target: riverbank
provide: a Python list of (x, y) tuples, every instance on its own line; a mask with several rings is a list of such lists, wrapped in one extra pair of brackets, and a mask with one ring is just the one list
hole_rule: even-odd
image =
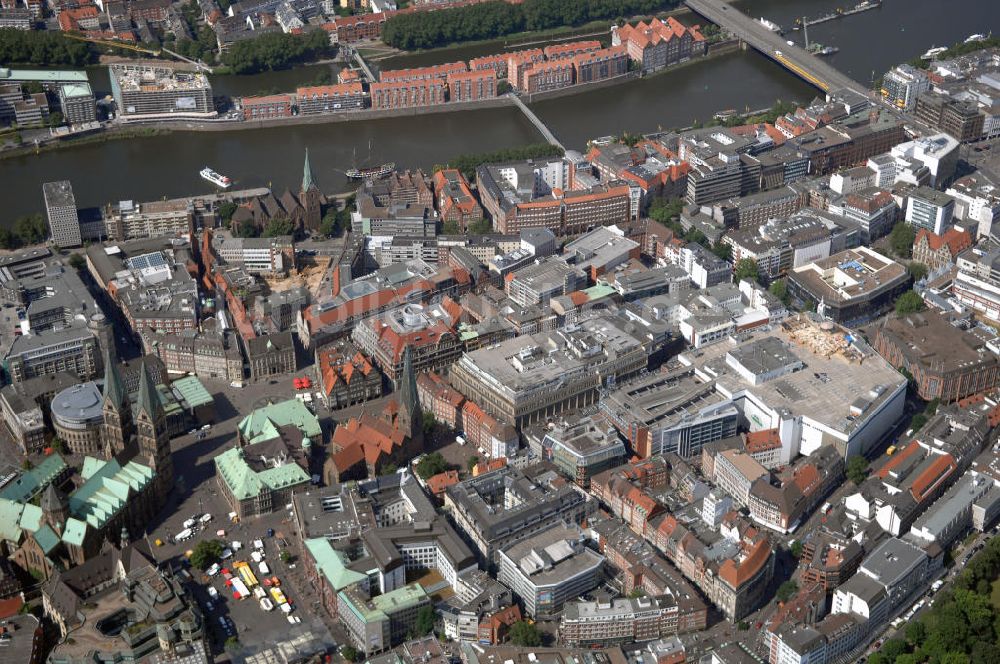
[(0, 151), (0, 160), (23, 157), (50, 152), (67, 148), (93, 145), (127, 139), (141, 139), (167, 135), (172, 133), (171, 129), (166, 127), (134, 126), (119, 126), (97, 132), (75, 137), (71, 136), (55, 138), (49, 142), (37, 145), (24, 145)]

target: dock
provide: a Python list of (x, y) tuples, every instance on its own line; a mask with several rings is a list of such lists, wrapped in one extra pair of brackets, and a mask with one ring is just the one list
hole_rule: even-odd
[(530, 109), (520, 98), (517, 94), (510, 92), (507, 95), (521, 111), (525, 116), (536, 128), (550, 145), (556, 146), (565, 151), (563, 144), (558, 140), (554, 134)]

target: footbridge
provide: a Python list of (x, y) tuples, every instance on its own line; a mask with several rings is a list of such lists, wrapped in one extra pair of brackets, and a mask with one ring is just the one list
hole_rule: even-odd
[(552, 132), (530, 109), (520, 98), (516, 93), (511, 92), (507, 95), (514, 103), (531, 123), (535, 126), (549, 144), (556, 146), (565, 151), (565, 148)]
[(825, 92), (842, 89), (846, 89), (868, 96), (867, 88), (839, 71), (827, 62), (798, 46), (790, 45), (778, 34), (765, 27), (762, 23), (739, 11), (723, 0), (684, 0), (687, 6), (702, 17), (726, 30), (742, 42), (752, 47), (809, 83)]

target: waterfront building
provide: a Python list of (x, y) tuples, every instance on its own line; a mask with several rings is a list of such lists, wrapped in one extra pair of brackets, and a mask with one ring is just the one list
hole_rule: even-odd
[(367, 103), (367, 97), (361, 82), (351, 82), (328, 85), (300, 87), (296, 91), (296, 98), (300, 115), (306, 115), (325, 113), (330, 113), (362, 109)]
[(73, 124), (81, 124), (96, 121), (96, 108), (95, 99), (89, 83), (62, 84), (59, 88), (59, 97), (61, 112), (66, 123)]
[(706, 52), (707, 42), (697, 26), (688, 28), (671, 16), (665, 22), (653, 17), (648, 23), (640, 21), (637, 25), (626, 24), (621, 27), (613, 26), (611, 33), (612, 46), (625, 45), (630, 57), (639, 64), (644, 72), (653, 72)]
[(67, 247), (80, 246), (82, 242), (80, 224), (75, 199), (70, 181), (46, 182), (42, 187), (51, 236), (54, 243), (59, 247)]
[(35, 93), (26, 95), (22, 100), (14, 101), (13, 105), (15, 116), (15, 120), (20, 127), (30, 127), (44, 124), (48, 119), (50, 108), (46, 93)]
[(496, 87), (497, 83), (495, 73), (491, 70), (474, 70), (472, 71), (462, 71), (449, 73), (447, 77), (449, 96), (450, 101), (454, 102), (465, 101), (475, 101), (493, 98), (497, 95)]
[(572, 58), (579, 54), (596, 51), (602, 48), (601, 42), (597, 40), (580, 40), (582, 41), (567, 42), (559, 44), (552, 44), (543, 48), (543, 54), (547, 60), (554, 60), (562, 58)]
[(244, 121), (265, 120), (292, 116), (293, 96), (288, 94), (278, 94), (254, 97), (242, 97), (240, 101), (242, 109), (242, 116)]
[(119, 116), (122, 120), (164, 118), (210, 118), (216, 116), (211, 85), (206, 75), (199, 72), (186, 72), (165, 67), (125, 64), (114, 64), (109, 67), (111, 87)]
[(593, 49), (578, 53), (572, 57), (576, 84), (585, 84), (609, 79), (625, 75), (628, 71), (628, 54), (625, 46), (614, 46), (606, 49)]
[(22, 30), (30, 30), (34, 22), (34, 16), (30, 9), (14, 7), (8, 8), (5, 4), (0, 10), (0, 29), (8, 28)]
[(445, 64), (422, 67), (393, 70), (380, 70), (379, 77), (380, 82), (420, 81), (433, 80), (446, 80), (450, 75), (467, 72), (468, 68), (465, 62), (454, 62)]
[(178, 236), (190, 234), (195, 226), (196, 212), (200, 211), (195, 202), (188, 199), (174, 199), (161, 201), (137, 202), (130, 200), (109, 204), (102, 209), (102, 235), (109, 241), (122, 241), (163, 236)]
[(431, 78), (411, 81), (404, 80), (370, 83), (371, 104), (374, 109), (383, 110), (390, 110), (425, 107), (445, 103), (446, 81), (438, 78)]
[(905, 112), (913, 111), (916, 105), (917, 98), (926, 91), (930, 90), (931, 84), (927, 72), (904, 63), (894, 68), (885, 74), (882, 80), (881, 93), (884, 101)]
[(519, 70), (519, 79), (511, 84), (524, 93), (531, 94), (556, 90), (573, 85), (574, 69), (572, 61), (568, 60), (555, 60), (533, 63)]

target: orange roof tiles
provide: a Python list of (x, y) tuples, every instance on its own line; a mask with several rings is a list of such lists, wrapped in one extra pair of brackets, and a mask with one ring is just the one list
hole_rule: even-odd
[(331, 96), (335, 97), (339, 96), (363, 94), (364, 92), (363, 85), (359, 82), (344, 83), (315, 86), (298, 87), (296, 91), (297, 96), (302, 97), (317, 96), (321, 97), (326, 96)]
[(895, 468), (900, 465), (911, 456), (919, 452), (921, 448), (918, 441), (914, 440), (901, 450), (898, 450), (893, 456), (878, 472), (878, 478), (883, 479), (889, 476), (890, 472)]
[(447, 487), (457, 484), (459, 480), (458, 472), (455, 470), (448, 470), (430, 477), (427, 481), (428, 487), (433, 495), (437, 496), (443, 494)]
[(920, 502), (926, 498), (953, 472), (958, 468), (951, 454), (943, 454), (936, 457), (933, 461), (913, 482), (910, 488), (910, 492), (915, 501)]
[(951, 227), (942, 235), (938, 235), (926, 229), (920, 228), (914, 242), (915, 247), (925, 238), (929, 248), (933, 251), (937, 251), (943, 246), (947, 245), (950, 253), (953, 258), (966, 249), (972, 246), (972, 236), (966, 231)]
[(771, 549), (765, 538), (762, 538), (752, 545), (746, 557), (738, 565), (733, 559), (728, 559), (720, 566), (718, 576), (733, 588), (738, 588), (752, 578), (767, 562), (770, 556)]
[(747, 452), (751, 454), (775, 449), (781, 447), (781, 443), (777, 428), (746, 433), (744, 441)]

